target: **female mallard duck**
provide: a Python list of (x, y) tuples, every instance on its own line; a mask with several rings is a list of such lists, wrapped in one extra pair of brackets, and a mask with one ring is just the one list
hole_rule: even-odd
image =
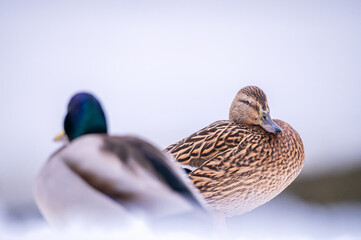
[(240, 90), (235, 97), (230, 108), (229, 119), (215, 122), (184, 139), (164, 149), (177, 159), (179, 163), (190, 169), (189, 177), (204, 196), (211, 210), (218, 212), (223, 212), (228, 216), (237, 215), (251, 210), (269, 201), (285, 189), (296, 177), (301, 171), (304, 161), (304, 149), (302, 141), (298, 133), (288, 124), (280, 120), (272, 120), (265, 93), (259, 87), (249, 86)]
[(49, 223), (56, 226), (67, 226), (76, 222), (82, 224), (109, 224), (130, 223), (135, 215), (154, 220), (187, 214), (191, 212), (203, 212), (200, 198), (197, 194), (187, 183), (182, 171), (164, 154), (152, 145), (138, 138), (129, 136), (121, 137), (107, 135), (107, 125), (104, 113), (100, 104), (95, 97), (87, 93), (79, 93), (72, 97), (68, 105), (68, 112), (65, 118), (64, 127), (69, 143), (54, 153), (42, 169), (37, 179), (35, 187), (35, 196), (36, 202), (42, 213)]

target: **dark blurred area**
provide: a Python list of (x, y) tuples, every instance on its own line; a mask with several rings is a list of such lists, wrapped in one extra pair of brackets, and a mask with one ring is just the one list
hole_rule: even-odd
[(361, 202), (361, 167), (356, 167), (351, 170), (347, 171), (335, 172), (321, 173), (323, 174), (308, 176), (309, 177), (298, 178), (286, 189), (286, 193), (290, 193), (299, 197), (303, 200), (310, 202), (318, 203), (323, 204), (335, 203), (348, 202)]

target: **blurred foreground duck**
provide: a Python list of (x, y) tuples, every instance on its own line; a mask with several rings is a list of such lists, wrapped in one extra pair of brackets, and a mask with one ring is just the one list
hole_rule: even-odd
[(62, 147), (52, 155), (40, 172), (35, 184), (35, 200), (42, 214), (49, 223), (57, 227), (66, 227), (73, 224), (106, 226), (113, 225), (119, 228), (124, 224), (128, 224), (138, 217), (154, 222), (171, 219), (172, 216), (203, 215), (202, 199), (200, 195), (190, 182), (172, 160), (159, 150), (144, 140), (129, 136), (120, 137), (107, 135), (107, 125), (104, 113), (98, 100), (89, 93), (78, 93), (72, 97), (68, 105), (68, 110), (64, 123), (64, 127), (69, 143)]
[(210, 210), (229, 216), (238, 215), (251, 210), (269, 201), (285, 189), (299, 174), (304, 164), (304, 149), (302, 141), (298, 133), (288, 124), (280, 120), (271, 120), (270, 111), (265, 93), (259, 87), (249, 86), (240, 90), (235, 97), (230, 108), (229, 119), (215, 122), (165, 149), (165, 151), (173, 155), (184, 168), (188, 169), (190, 179), (201, 192), (209, 205)]

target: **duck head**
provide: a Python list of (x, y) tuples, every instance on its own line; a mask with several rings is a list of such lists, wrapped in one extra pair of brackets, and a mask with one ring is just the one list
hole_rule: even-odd
[(65, 132), (70, 142), (76, 138), (86, 134), (97, 133), (107, 133), (107, 125), (104, 112), (98, 100), (92, 95), (85, 92), (81, 92), (74, 95), (69, 102), (66, 116), (64, 122), (64, 128)]
[(266, 96), (264, 92), (259, 88), (255, 86), (248, 86), (243, 88), (238, 92), (233, 101), (230, 108), (229, 116), (230, 120), (234, 122), (239, 124), (252, 125), (258, 125), (268, 132), (273, 133), (279, 133), (283, 131), (271, 118)]

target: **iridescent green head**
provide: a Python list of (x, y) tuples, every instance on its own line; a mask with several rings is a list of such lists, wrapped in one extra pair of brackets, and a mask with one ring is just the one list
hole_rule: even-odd
[(82, 92), (74, 95), (71, 99), (68, 105), (68, 112), (65, 118), (64, 123), (64, 129), (67, 136), (70, 142), (76, 138), (86, 134), (97, 133), (107, 133), (107, 125), (105, 115), (99, 102), (94, 96), (88, 93)]

